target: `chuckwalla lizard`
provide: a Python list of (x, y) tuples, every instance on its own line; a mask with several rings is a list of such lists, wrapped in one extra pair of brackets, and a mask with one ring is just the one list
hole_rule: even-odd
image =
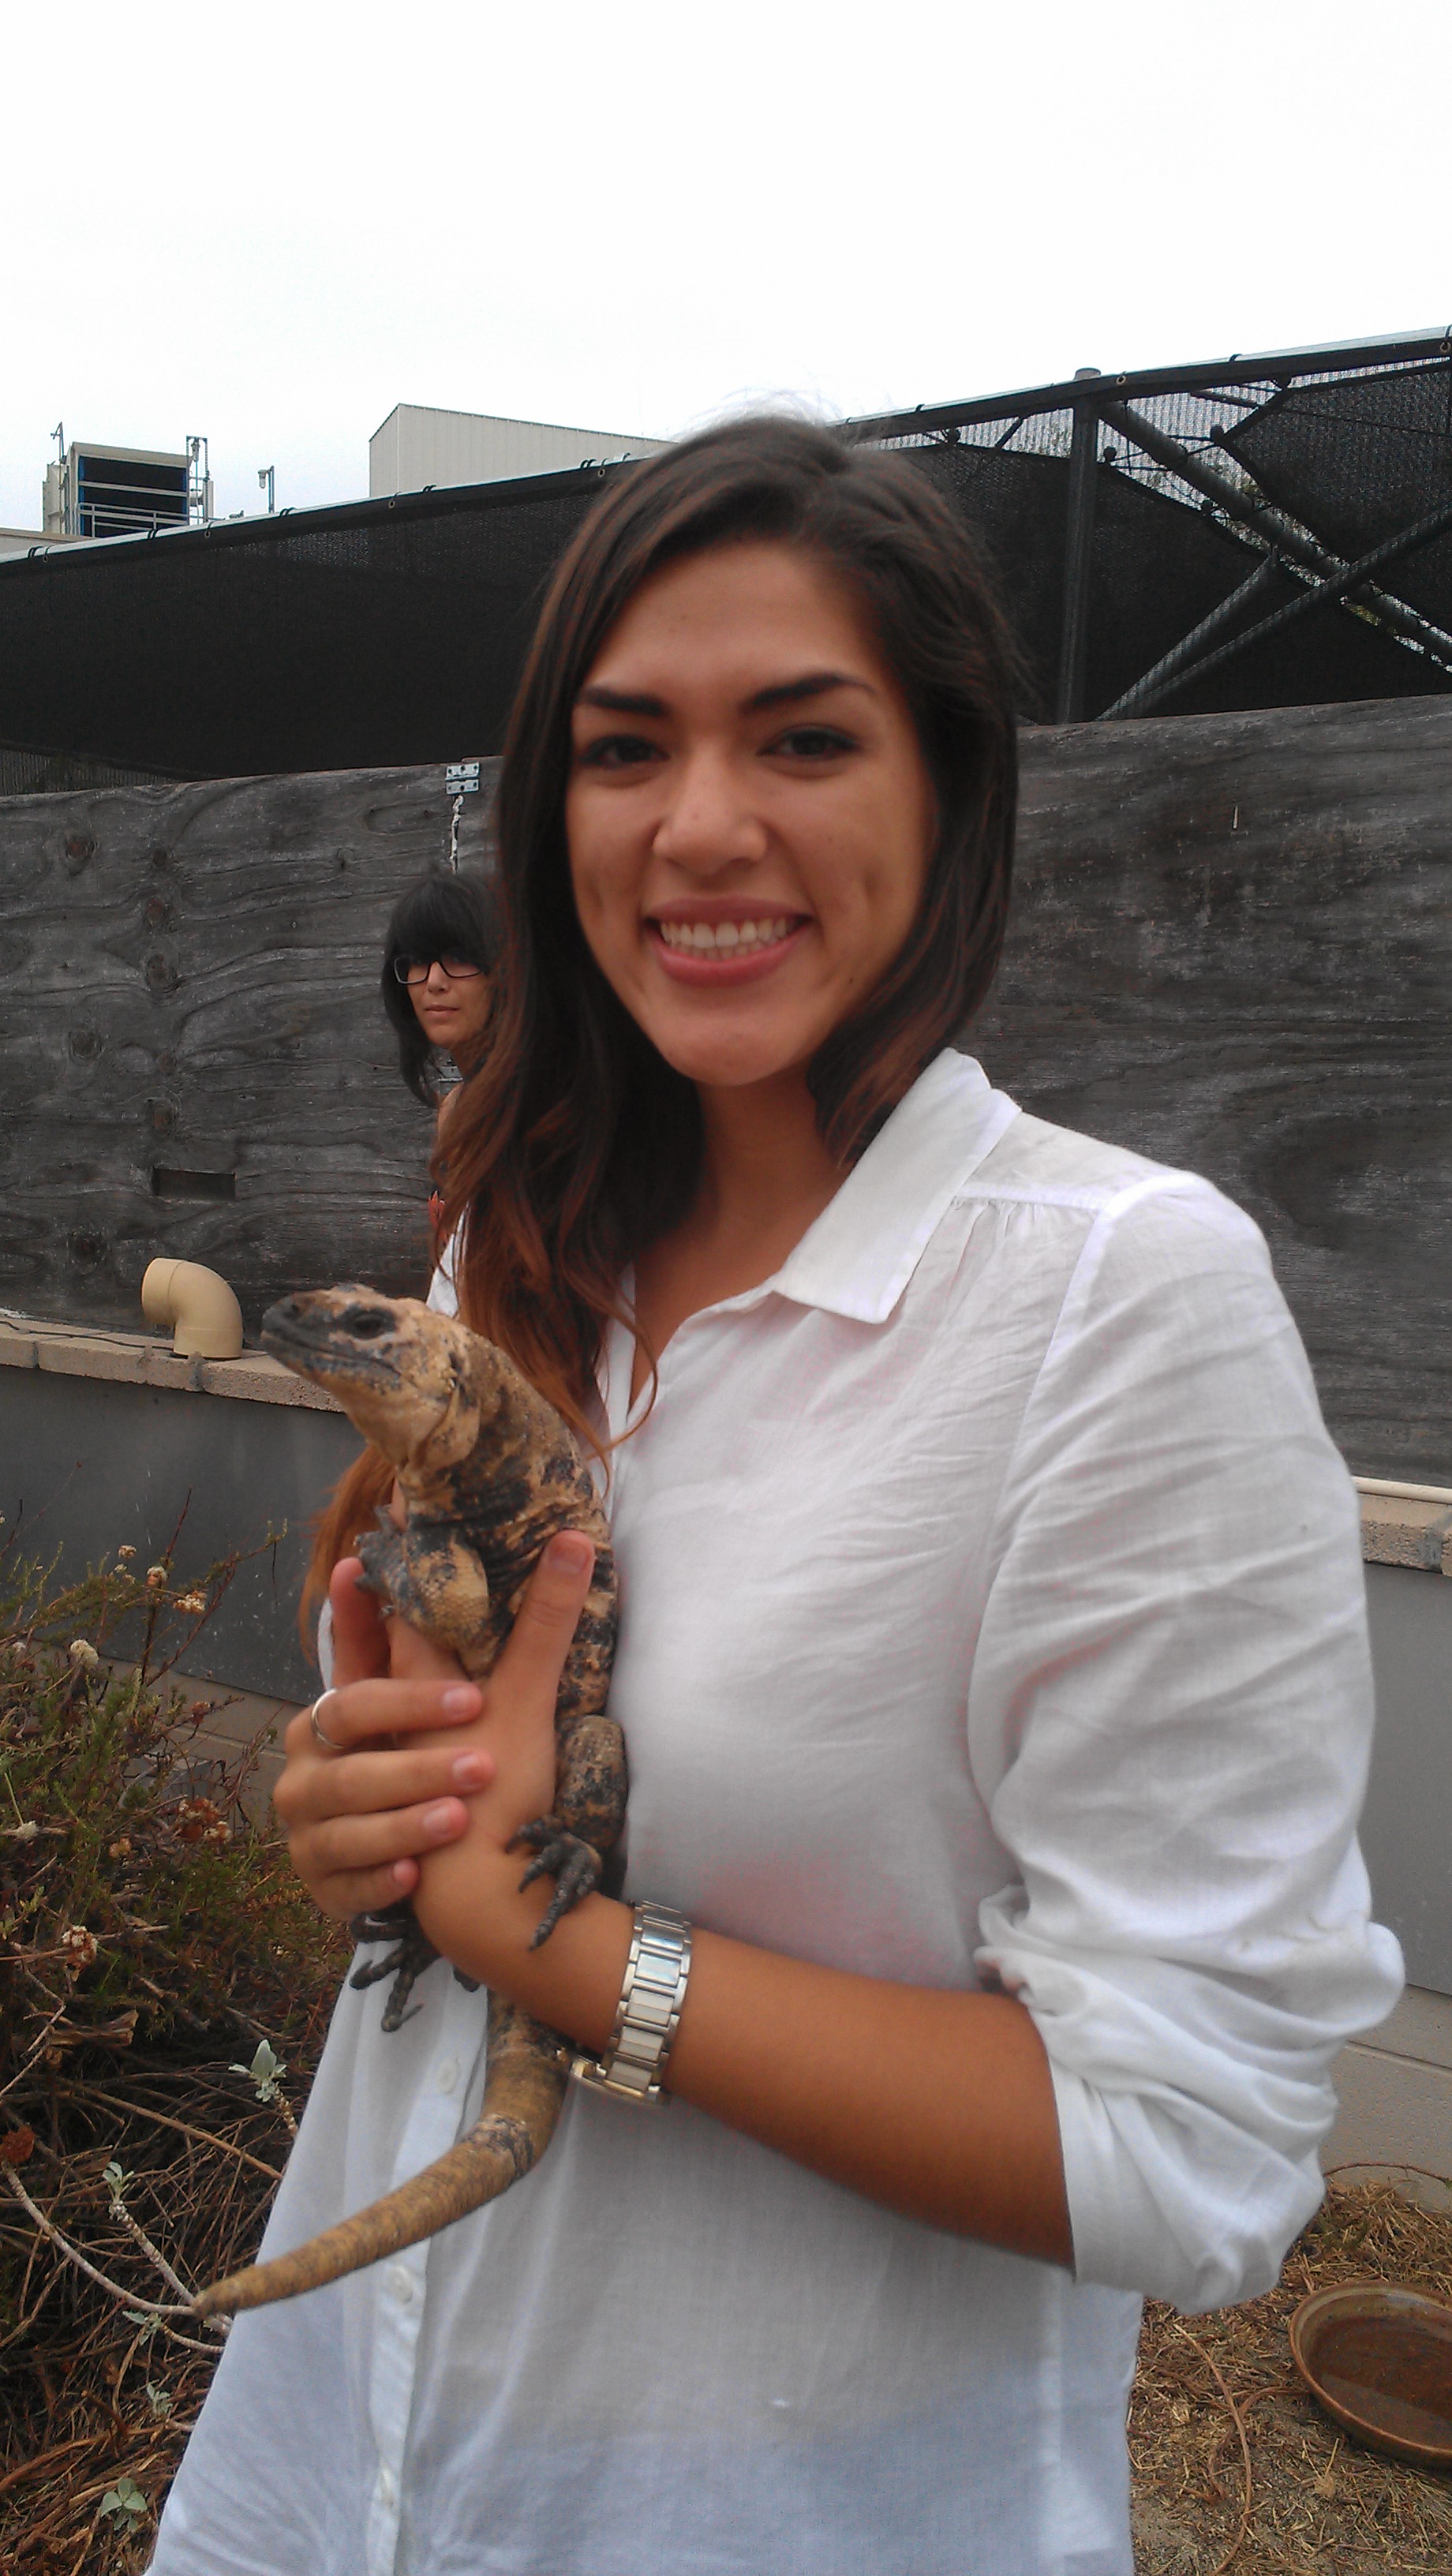
[[(597, 1548), (592, 1583), (562, 1675), (556, 1710), (557, 1777), (554, 1808), (517, 1837), (535, 1851), (524, 1880), (552, 1874), (556, 1889), (533, 1939), (544, 1940), (560, 1916), (600, 1883), (602, 1862), (622, 1831), (627, 1790), (623, 1737), (605, 1710), (616, 1623), (616, 1585), (607, 1522), (579, 1441), (497, 1347), (416, 1301), (391, 1299), (362, 1286), (288, 1296), (263, 1317), (263, 1348), (334, 1395), (367, 1438), (393, 1462), (408, 1508), (403, 1529), (381, 1512), (379, 1528), (359, 1541), (364, 1585), (482, 1680), (491, 1671), (512, 1625), (525, 1584), (549, 1538), (565, 1528), (585, 1531)], [(196, 2300), (197, 2313), (214, 2316), (292, 2296), (363, 2267), (456, 2221), (526, 2175), (550, 2141), (568, 2081), (569, 2044), (509, 2001), (490, 1995), (486, 2083), (478, 2121), (440, 2160), (392, 2193), (290, 2252), (216, 2283)], [(395, 1977), (382, 2026), (397, 2029), (414, 1980), (437, 1956), (407, 1905), (354, 1921), (355, 1937), (394, 1943), (389, 1955), (354, 1974), (355, 1987)]]

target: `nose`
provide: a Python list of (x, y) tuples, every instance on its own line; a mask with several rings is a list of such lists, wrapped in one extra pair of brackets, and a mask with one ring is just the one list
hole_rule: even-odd
[(654, 835), (654, 855), (696, 876), (712, 876), (737, 864), (755, 864), (767, 854), (768, 834), (749, 794), (749, 779), (725, 747), (701, 745), (671, 766), (665, 804)]
[(438, 959), (430, 962), (425, 985), (426, 992), (435, 999), (443, 997), (448, 992), (448, 981), (442, 964)]

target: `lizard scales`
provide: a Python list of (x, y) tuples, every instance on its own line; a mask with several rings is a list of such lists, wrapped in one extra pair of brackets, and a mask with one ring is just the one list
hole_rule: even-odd
[[(287, 1297), (264, 1316), (263, 1347), (336, 1397), (360, 1431), (393, 1462), (408, 1508), (402, 1530), (387, 1517), (359, 1543), (366, 1585), (482, 1682), (494, 1667), (541, 1549), (561, 1529), (584, 1530), (597, 1548), (592, 1582), (563, 1672), (556, 1707), (556, 1793), (551, 1813), (521, 1831), (534, 1853), (525, 1878), (552, 1874), (556, 1890), (533, 1939), (544, 1940), (560, 1916), (600, 1882), (602, 1859), (618, 1840), (625, 1814), (626, 1766), (620, 1729), (605, 1713), (616, 1624), (616, 1588), (608, 1525), (582, 1447), (559, 1416), (498, 1348), (420, 1303), (350, 1286)], [(569, 2044), (503, 1997), (490, 1996), (485, 2094), (474, 2127), (442, 2157), (399, 2189), (293, 2250), (214, 2284), (195, 2303), (199, 2315), (227, 2313), (309, 2291), (433, 2234), (488, 2202), (529, 2171), (550, 2141), (568, 2081)], [(355, 1986), (395, 1976), (383, 2027), (397, 2029), (414, 1979), (436, 1956), (407, 1905), (354, 1924), (360, 1939), (395, 1939), (390, 1956), (355, 1973)]]

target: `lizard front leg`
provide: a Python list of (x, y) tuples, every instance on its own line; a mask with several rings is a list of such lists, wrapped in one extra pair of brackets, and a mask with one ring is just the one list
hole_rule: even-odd
[(535, 1853), (520, 1883), (522, 1889), (544, 1874), (554, 1877), (556, 1890), (530, 1941), (533, 1949), (545, 1942), (562, 1916), (600, 1885), (604, 1857), (618, 1839), (625, 1816), (627, 1776), (623, 1736), (618, 1725), (604, 1713), (575, 1719), (567, 1732), (560, 1735), (556, 1802), (552, 1812), (519, 1828), (509, 1847), (523, 1844)]
[(461, 1653), (486, 1634), (492, 1602), (487, 1576), (478, 1555), (451, 1526), (411, 1519), (404, 1529), (396, 1528), (386, 1511), (377, 1512), (378, 1528), (360, 1539), (357, 1549), (364, 1569), (360, 1587), (381, 1597), (390, 1608), (445, 1652)]

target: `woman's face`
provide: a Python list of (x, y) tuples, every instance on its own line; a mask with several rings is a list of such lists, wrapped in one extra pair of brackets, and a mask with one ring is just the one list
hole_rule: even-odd
[(449, 976), (437, 958), (429, 963), (426, 982), (409, 984), (408, 991), (414, 1012), (431, 1046), (449, 1051), (460, 1064), (466, 1063), (475, 1048), (488, 1019), (490, 1003), (489, 977), (481, 972), (466, 976)]
[(905, 699), (851, 595), (826, 564), (780, 543), (736, 543), (667, 568), (641, 589), (610, 632), (575, 706), (566, 826), (575, 899), (589, 947), (620, 1000), (667, 1061), (697, 1084), (732, 1088), (804, 1068), (825, 1038), (878, 984), (905, 942), (922, 900), (934, 821), (932, 786)]

